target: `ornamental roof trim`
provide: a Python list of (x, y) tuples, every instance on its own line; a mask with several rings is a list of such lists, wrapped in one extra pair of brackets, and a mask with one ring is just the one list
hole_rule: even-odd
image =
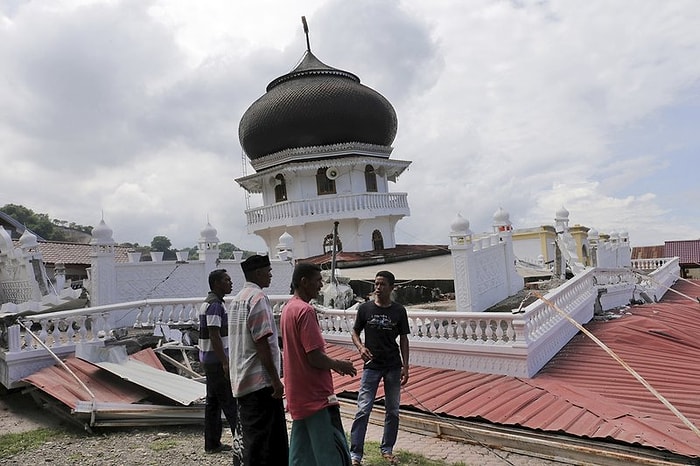
[(334, 144), (302, 147), (286, 149), (251, 160), (251, 164), (256, 171), (260, 171), (265, 169), (295, 161), (308, 159), (310, 155), (314, 158), (321, 157), (337, 157), (347, 155), (366, 155), (374, 157), (383, 157), (388, 158), (393, 151), (393, 147), (359, 142), (346, 142)]

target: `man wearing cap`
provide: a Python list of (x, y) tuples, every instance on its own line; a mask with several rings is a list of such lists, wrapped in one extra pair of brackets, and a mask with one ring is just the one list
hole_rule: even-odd
[(243, 465), (277, 465), (288, 464), (288, 442), (286, 420), (282, 398), (284, 391), (280, 376), (280, 352), (277, 328), (269, 300), (262, 290), (270, 285), (272, 276), (269, 256), (255, 255), (244, 260), (241, 265), (246, 281), (243, 288), (232, 300), (229, 310), (230, 358), (231, 385), (238, 404), (242, 428), (244, 449)]

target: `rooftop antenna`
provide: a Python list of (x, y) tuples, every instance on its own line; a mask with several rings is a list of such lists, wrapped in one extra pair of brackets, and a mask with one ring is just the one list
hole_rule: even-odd
[(310, 54), (311, 51), (310, 46), (309, 35), (309, 31), (307, 22), (305, 16), (302, 16), (301, 18), (303, 26), (303, 28), (306, 38), (307, 50)]

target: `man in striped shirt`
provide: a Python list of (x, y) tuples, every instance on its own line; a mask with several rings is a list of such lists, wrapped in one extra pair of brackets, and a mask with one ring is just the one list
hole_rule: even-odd
[(232, 281), (225, 269), (218, 269), (211, 272), (208, 277), (210, 292), (200, 308), (199, 317), (199, 358), (206, 376), (205, 435), (205, 453), (217, 453), (223, 451), (230, 451), (233, 447), (221, 443), (222, 425), (221, 414), (222, 410), (235, 437), (235, 427), (237, 423), (237, 405), (232, 393), (230, 382), (228, 354), (229, 339), (227, 314), (224, 305), (224, 296), (232, 291)]
[(282, 398), (284, 391), (280, 376), (280, 352), (277, 327), (269, 300), (262, 290), (270, 285), (272, 276), (269, 256), (255, 255), (246, 259), (241, 265), (246, 281), (242, 290), (232, 299), (229, 311), (231, 343), (230, 355), (232, 388), (239, 407), (243, 438), (243, 464), (247, 466), (286, 465), (288, 457), (288, 442), (286, 420)]

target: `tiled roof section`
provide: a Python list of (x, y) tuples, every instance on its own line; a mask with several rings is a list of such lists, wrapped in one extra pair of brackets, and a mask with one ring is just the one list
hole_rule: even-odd
[[(402, 395), (402, 405), (419, 411), (472, 420), (481, 420), (500, 425), (523, 427), (539, 431), (563, 433), (584, 438), (616, 441), (668, 451), (694, 458), (700, 457), (700, 439), (618, 363), (587, 337), (580, 333), (566, 345), (536, 376), (530, 379), (412, 366), (409, 382)], [(669, 291), (662, 302), (631, 307), (619, 318), (604, 322), (591, 322), (586, 327), (643, 377), (696, 426), (700, 425), (700, 397), (696, 394), (700, 383), (699, 344), (697, 336), (700, 332), (700, 305)], [(336, 392), (358, 392), (360, 376), (350, 378), (333, 374)], [(359, 371), (362, 365), (356, 351), (329, 344), (328, 351), (333, 358), (351, 358)], [(700, 282), (680, 282), (674, 287), (691, 298), (700, 295)], [(376, 397), (384, 396), (381, 387)]]
[[(39, 241), (39, 251), (41, 252), (44, 262), (50, 264), (60, 263), (67, 264), (77, 264), (90, 265), (91, 261), (90, 259), (91, 245), (87, 244), (47, 241)], [(127, 253), (130, 248), (121, 246), (115, 246), (115, 262), (119, 263), (123, 263), (128, 261)], [(14, 245), (19, 246), (18, 241)]]
[[(397, 245), (394, 248), (362, 252), (339, 252), (336, 256), (336, 262), (339, 267), (346, 268), (357, 267), (382, 263), (386, 263), (399, 262), (412, 259), (451, 254), (447, 245)], [(323, 266), (331, 263), (332, 259), (331, 253), (321, 254), (323, 255), (313, 256), (299, 261), (304, 262), (312, 263)]]
[(664, 255), (664, 245), (656, 245), (654, 246), (649, 246), (633, 247), (632, 250), (631, 257), (634, 261), (634, 259), (656, 259), (658, 258), (669, 257)]
[(679, 262), (682, 264), (700, 264), (700, 240), (686, 240), (684, 241), (666, 241), (664, 247), (664, 257), (679, 257)]

